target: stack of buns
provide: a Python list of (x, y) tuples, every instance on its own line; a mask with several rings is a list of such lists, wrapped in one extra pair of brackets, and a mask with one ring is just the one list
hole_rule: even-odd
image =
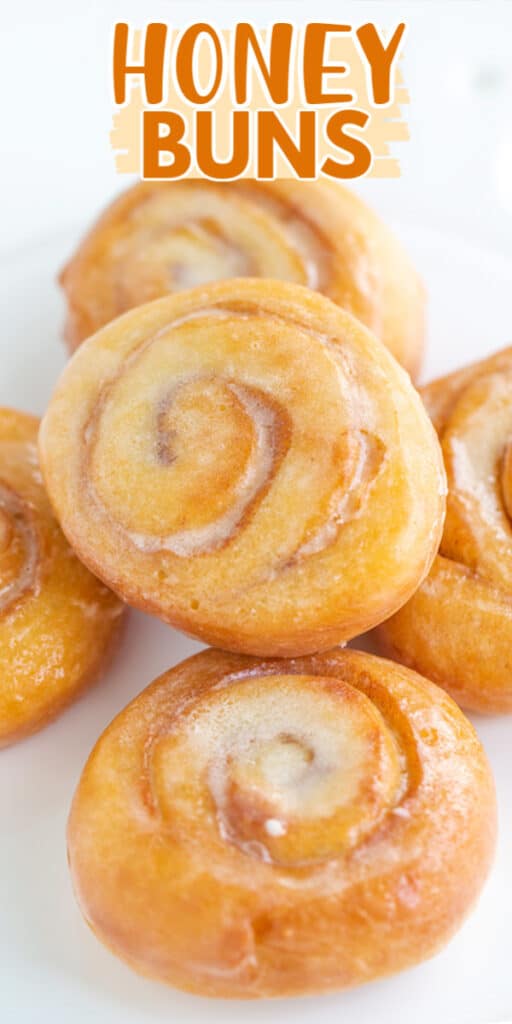
[[(108, 726), (91, 753), (73, 800), (68, 829), (69, 862), (77, 899), (89, 926), (110, 949), (142, 973), (200, 995), (252, 998), (338, 990), (401, 970), (434, 954), (457, 929), (477, 898), (490, 866), (495, 843), (496, 807), (492, 776), (477, 734), (458, 706), (484, 711), (511, 710), (512, 554), (512, 354), (509, 350), (416, 391), (423, 344), (424, 293), (416, 273), (393, 235), (356, 196), (330, 183), (187, 182), (137, 185), (114, 202), (86, 237), (60, 277), (68, 302), (67, 341), (72, 352), (39, 430), (34, 418), (6, 409), (0, 414), (0, 743), (9, 743), (45, 724), (105, 667), (120, 635), (126, 605), (140, 608), (212, 646), (159, 677)], [(393, 661), (344, 646), (370, 629)]]

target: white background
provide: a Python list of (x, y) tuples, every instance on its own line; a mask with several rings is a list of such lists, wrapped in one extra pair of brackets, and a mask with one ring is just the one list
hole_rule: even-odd
[[(0, 402), (42, 413), (64, 357), (58, 333), (63, 311), (53, 279), (90, 218), (126, 182), (116, 177), (108, 137), (111, 115), (109, 59), (112, 24), (119, 19), (138, 25), (159, 17), (180, 24), (207, 18), (225, 27), (243, 16), (264, 25), (281, 17), (296, 20), (374, 20), (388, 27), (405, 18), (409, 24), (404, 70), (412, 101), (408, 114), (412, 141), (398, 146), (403, 168), (401, 180), (360, 182), (357, 187), (395, 226), (408, 245), (427, 283), (430, 298), (429, 351), (425, 373), (439, 372), (505, 344), (511, 339), (512, 250), (512, 2), (329, 2), (325, 0), (263, 0), (155, 3), (113, 2), (74, 4), (49, 1), (12, 4), (3, 14), (0, 72), (2, 90), (0, 276)], [(84, 761), (100, 730), (119, 708), (158, 673), (197, 647), (143, 615), (133, 615), (125, 645), (108, 679), (45, 732), (0, 754), (0, 1021), (19, 1024), (86, 1024), (162, 1024), (172, 1019), (189, 1022), (335, 1022), (407, 1021), (476, 1024), (512, 1018), (512, 985), (509, 948), (512, 917), (511, 719), (476, 721), (496, 773), (501, 817), (501, 839), (495, 869), (474, 916), (438, 958), (397, 978), (339, 996), (251, 1005), (208, 1003), (141, 980), (106, 952), (86, 930), (75, 907), (66, 870), (64, 832), (69, 801)]]
[(456, 232), (460, 236), (510, 252), (512, 217), (512, 3), (508, 0), (416, 0), (399, 3), (334, 0), (157, 0), (89, 0), (80, 4), (67, 0), (18, 0), (3, 14), (0, 71), (2, 90), (2, 246), (28, 241), (76, 222), (85, 224), (122, 184), (116, 175), (108, 138), (112, 113), (110, 80), (111, 34), (115, 20), (128, 20), (135, 26), (160, 18), (178, 25), (208, 18), (225, 27), (245, 17), (263, 25), (285, 18), (301, 23), (311, 20), (344, 20), (358, 24), (370, 18), (386, 27), (405, 19), (411, 27), (405, 49), (405, 72), (412, 99), (409, 114), (412, 140), (395, 148), (402, 154), (403, 174), (400, 182), (361, 182), (360, 191), (372, 198), (391, 216)]

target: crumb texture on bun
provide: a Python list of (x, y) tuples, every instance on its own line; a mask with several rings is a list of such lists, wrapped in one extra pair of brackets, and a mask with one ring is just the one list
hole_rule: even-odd
[(9, 744), (42, 727), (96, 678), (112, 652), (120, 631), (123, 607), (117, 598), (81, 564), (70, 548), (53, 514), (42, 483), (37, 454), (38, 419), (12, 409), (0, 408), (0, 747)]
[(39, 446), (46, 484), (64, 532), (87, 566), (130, 603), (215, 646), (250, 654), (290, 656), (330, 648), (355, 636), (391, 615), (414, 591), (428, 571), (439, 544), (445, 505), (445, 479), (438, 439), (411, 381), (382, 344), (359, 322), (324, 297), (301, 286), (275, 281), (246, 278), (217, 283), (148, 303), (111, 322), (79, 348), (64, 371), (43, 422)]
[(379, 629), (383, 650), (444, 686), (462, 707), (481, 712), (512, 712), (512, 348), (505, 349), (486, 359), (429, 384), (422, 389), (423, 398), (439, 433), (448, 481), (447, 514), (440, 550), (428, 577), (407, 604)]
[(494, 846), (496, 806), (491, 772), (474, 729), (447, 694), (410, 670), (364, 653), (340, 649), (320, 655), (290, 660), (259, 660), (212, 650), (204, 651), (161, 676), (115, 719), (100, 738), (87, 763), (74, 798), (68, 828), (69, 860), (75, 891), (84, 916), (97, 936), (116, 954), (141, 973), (201, 995), (242, 998), (294, 995), (342, 989), (396, 972), (433, 954), (451, 937), (476, 899), (488, 870)]
[(276, 181), (272, 182), (240, 181), (225, 183), (192, 180), (167, 183), (139, 183), (117, 197), (92, 228), (60, 275), (68, 306), (66, 338), (71, 350), (109, 321), (132, 308), (162, 296), (216, 280), (243, 276), (275, 278), (301, 284), (320, 291), (358, 318), (376, 334), (413, 377), (419, 370), (423, 349), (424, 327), (424, 291), (412, 264), (393, 233), (359, 197), (341, 185), (325, 182)]

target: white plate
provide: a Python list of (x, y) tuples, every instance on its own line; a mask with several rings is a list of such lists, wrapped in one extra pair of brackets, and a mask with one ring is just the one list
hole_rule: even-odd
[[(125, 643), (109, 676), (44, 732), (0, 754), (0, 1021), (19, 1024), (161, 1024), (174, 1020), (218, 1024), (266, 1024), (270, 1021), (298, 1024), (345, 1021), (360, 1024), (395, 1024), (397, 1019), (422, 1024), (484, 1024), (512, 1017), (512, 973), (510, 963), (510, 928), (512, 921), (512, 718), (474, 719), (495, 771), (500, 807), (500, 840), (495, 866), (477, 909), (447, 949), (431, 961), (394, 978), (346, 993), (319, 998), (245, 1004), (201, 1000), (138, 978), (98, 943), (81, 919), (72, 894), (66, 865), (65, 824), (72, 793), (87, 755), (99, 734), (115, 713), (159, 673), (200, 647), (162, 624), (133, 612)], [(432, 231), (410, 227), (400, 231), (425, 279), (430, 298), (430, 332), (427, 368), (428, 377), (489, 353), (511, 340), (512, 263)], [(41, 414), (65, 359), (60, 334), (63, 311), (54, 276), (76, 241), (75, 232), (8, 255), (1, 263), (0, 402)]]

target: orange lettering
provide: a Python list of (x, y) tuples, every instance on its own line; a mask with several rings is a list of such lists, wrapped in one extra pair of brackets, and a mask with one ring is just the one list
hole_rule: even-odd
[(275, 105), (286, 104), (289, 97), (289, 78), (290, 56), (293, 33), (293, 25), (286, 23), (273, 24), (270, 37), (270, 52), (267, 60), (262, 52), (260, 42), (252, 26), (246, 23), (241, 23), (236, 26), (234, 44), (234, 73), (235, 95), (237, 104), (243, 104), (247, 102), (250, 54), (252, 53), (270, 98)]
[[(143, 178), (174, 179), (182, 177), (188, 172), (191, 161), (189, 150), (181, 141), (185, 133), (185, 122), (182, 116), (173, 111), (144, 111), (143, 116)], [(172, 160), (163, 164), (160, 158), (162, 153), (172, 155)]]
[[(223, 50), (218, 36), (214, 28), (206, 23), (199, 23), (191, 26), (183, 33), (177, 47), (175, 60), (177, 80), (183, 96), (192, 104), (198, 105), (209, 103), (217, 93), (221, 81), (223, 68)], [(214, 51), (215, 72), (212, 85), (207, 93), (201, 93), (196, 86), (194, 68), (194, 60), (195, 48), (198, 40), (202, 35), (207, 36), (212, 40)]]
[(129, 26), (125, 23), (117, 23), (114, 32), (113, 59), (113, 77), (115, 102), (120, 105), (126, 101), (126, 78), (128, 74), (143, 75), (146, 99), (148, 103), (155, 104), (162, 102), (163, 96), (163, 76), (167, 30), (167, 25), (160, 23), (152, 23), (147, 26), (144, 47), (144, 63), (140, 65), (128, 65), (127, 59)]
[(338, 162), (329, 157), (324, 162), (321, 168), (321, 172), (330, 177), (338, 179), (351, 179), (364, 175), (371, 165), (372, 159), (371, 151), (364, 141), (345, 132), (345, 127), (352, 124), (361, 127), (365, 127), (369, 120), (369, 115), (361, 110), (353, 109), (335, 112), (329, 119), (326, 125), (326, 134), (329, 141), (337, 148), (351, 155), (353, 160), (346, 162)]
[(258, 169), (257, 178), (273, 180), (276, 176), (275, 161), (275, 146), (279, 148), (294, 171), (298, 178), (314, 178), (316, 166), (316, 113), (312, 111), (300, 111), (299, 116), (299, 140), (298, 144), (291, 138), (277, 113), (273, 111), (260, 111), (257, 116), (258, 120)]
[(326, 40), (330, 32), (346, 33), (351, 31), (351, 26), (342, 24), (323, 24), (311, 23), (306, 26), (304, 38), (303, 59), (303, 70), (305, 97), (308, 104), (312, 105), (327, 104), (338, 104), (350, 102), (353, 98), (353, 94), (348, 92), (334, 93), (327, 93), (323, 91), (323, 78), (324, 74), (344, 73), (348, 70), (345, 65), (329, 66), (324, 65)]
[(391, 92), (391, 73), (394, 60), (406, 26), (400, 22), (386, 47), (382, 42), (374, 24), (368, 23), (357, 30), (356, 35), (364, 54), (370, 65), (373, 99), (374, 104), (384, 105), (390, 102)]
[(226, 180), (238, 178), (245, 172), (249, 159), (249, 111), (232, 111), (232, 152), (228, 160), (222, 162), (216, 159), (213, 152), (213, 130), (215, 122), (215, 114), (210, 111), (201, 111), (196, 114), (197, 154), (197, 164), (200, 172), (210, 178), (217, 180)]

